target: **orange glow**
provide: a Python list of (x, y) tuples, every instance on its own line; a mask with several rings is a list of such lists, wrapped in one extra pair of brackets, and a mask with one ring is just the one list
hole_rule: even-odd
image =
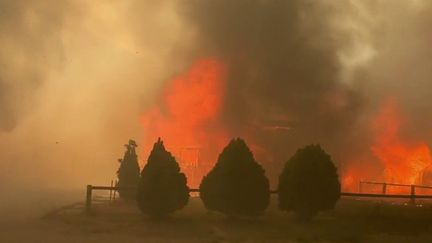
[[(366, 157), (359, 155), (353, 159), (349, 159), (345, 168), (342, 168), (341, 177), (342, 189), (345, 191), (359, 191), (359, 181), (373, 181), (412, 185), (410, 184), (427, 185), (432, 182), (432, 158), (430, 150), (427, 144), (421, 141), (409, 139), (401, 134), (401, 130), (406, 120), (402, 115), (399, 110), (396, 102), (393, 98), (389, 98), (382, 104), (376, 117), (373, 118), (370, 126), (373, 138), (370, 147), (372, 155), (380, 164), (381, 168), (369, 162), (372, 158)], [(410, 187), (403, 187), (387, 186), (386, 193), (390, 193), (410, 194)], [(382, 193), (382, 185), (362, 185), (363, 192), (374, 193)], [(417, 189), (418, 194), (423, 190)]]
[[(356, 159), (348, 159), (349, 163), (346, 163), (346, 166), (342, 167), (340, 177), (341, 175), (341, 182), (342, 190), (346, 192), (356, 192), (360, 190), (359, 182), (363, 180), (381, 181), (380, 176), (377, 172), (376, 166), (372, 166), (371, 164), (362, 163), (369, 160), (366, 158), (362, 158), (360, 154)], [(367, 188), (367, 192), (371, 193), (376, 191), (368, 190), (372, 188)]]
[(142, 117), (141, 122), (144, 129), (144, 158), (147, 158), (149, 152), (155, 140), (160, 136), (164, 141), (165, 145), (174, 155), (188, 178), (188, 184), (192, 187), (197, 187), (203, 175), (205, 175), (217, 159), (217, 155), (228, 140), (220, 121), (219, 120), (226, 85), (225, 78), (226, 70), (223, 64), (215, 59), (210, 58), (198, 60), (185, 72), (175, 77), (169, 81), (163, 91), (158, 104), (147, 111)]
[(355, 178), (353, 173), (348, 173), (341, 179), (342, 189), (345, 191), (352, 191), (356, 184)]
[(389, 99), (382, 106), (379, 114), (373, 122), (372, 127), (375, 137), (374, 144), (370, 147), (373, 153), (384, 166), (384, 178), (386, 182), (400, 183), (405, 184), (422, 184), (422, 172), (431, 164), (432, 160), (429, 147), (424, 143), (420, 141), (409, 141), (411, 140), (401, 138), (400, 131), (401, 126), (403, 123), (403, 119), (400, 114), (396, 103), (394, 99)]

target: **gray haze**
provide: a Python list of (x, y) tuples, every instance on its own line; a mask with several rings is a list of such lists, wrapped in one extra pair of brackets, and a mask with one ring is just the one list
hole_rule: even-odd
[(431, 44), (432, 4), (427, 1), (382, 0), (378, 1), (299, 1), (242, 0), (142, 1), (14, 1), (0, 0), (0, 181), (4, 184), (27, 184), (37, 182), (49, 186), (55, 181), (62, 185), (82, 186), (87, 183), (107, 183), (115, 177), (116, 159), (121, 156), (124, 142), (133, 137), (139, 142), (144, 132), (139, 123), (140, 116), (155, 103), (164, 83), (201, 57), (216, 57), (228, 67), (228, 85), (221, 119), (230, 135), (245, 137), (267, 151), (264, 164), (278, 167), (295, 149), (308, 143), (320, 143), (330, 151), (339, 164), (346, 165), (352, 157), (366, 158), (355, 163), (375, 164), (370, 155), (370, 120), (377, 112), (382, 101), (390, 96), (394, 96), (408, 120), (403, 132), (410, 138), (431, 143), (431, 132), (428, 112), (431, 108), (432, 62)]

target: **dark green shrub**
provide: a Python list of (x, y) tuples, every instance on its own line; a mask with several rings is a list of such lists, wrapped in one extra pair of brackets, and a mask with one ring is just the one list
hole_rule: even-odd
[(279, 197), (279, 209), (286, 211), (294, 211), (300, 221), (308, 221), (320, 211), (333, 209), (340, 196), (340, 183), (338, 177), (337, 170), (330, 157), (319, 145), (310, 145), (298, 150), (293, 157), (288, 160), (279, 179), (278, 191)]
[(180, 168), (174, 157), (165, 148), (162, 141), (159, 139), (154, 145), (147, 162), (141, 173), (141, 177), (139, 182), (137, 198), (139, 207), (142, 212), (153, 217), (161, 217), (183, 208), (187, 204), (189, 197), (189, 189), (186, 183), (186, 178), (184, 174), (180, 172)]
[(269, 183), (264, 170), (255, 160), (253, 155), (244, 141), (238, 138), (233, 140), (227, 145), (219, 156), (217, 163), (214, 167), (203, 179), (200, 186), (200, 195), (203, 202), (207, 209), (221, 212), (230, 216), (249, 216), (258, 215), (264, 211), (268, 206), (270, 197), (269, 190)]
[(129, 143), (125, 145), (126, 149), (124, 154), (123, 159), (119, 159), (120, 166), (117, 172), (118, 177), (118, 181), (117, 186), (120, 188), (119, 191), (120, 198), (127, 200), (136, 200), (136, 190), (139, 180), (140, 174), (140, 170), (135, 149), (137, 146), (134, 140), (129, 140)]

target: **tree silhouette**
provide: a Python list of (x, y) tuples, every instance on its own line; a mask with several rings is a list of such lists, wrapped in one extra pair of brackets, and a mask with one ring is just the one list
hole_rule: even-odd
[(119, 159), (120, 166), (117, 172), (118, 177), (118, 181), (117, 185), (119, 188), (119, 193), (121, 198), (127, 200), (136, 200), (136, 190), (139, 180), (140, 173), (140, 169), (138, 164), (137, 155), (135, 149), (138, 146), (134, 140), (129, 140), (129, 143), (125, 145), (126, 149), (124, 154), (123, 159)]
[(278, 191), (279, 197), (279, 209), (287, 211), (294, 211), (300, 221), (308, 221), (320, 211), (334, 208), (335, 204), (340, 196), (340, 183), (338, 177), (337, 170), (332, 161), (330, 156), (318, 145), (310, 145), (298, 150), (293, 157), (288, 160), (279, 179)]
[(159, 217), (164, 216), (175, 211), (183, 208), (187, 204), (189, 197), (189, 188), (187, 187), (186, 178), (184, 174), (180, 172), (180, 168), (174, 157), (165, 148), (162, 141), (159, 139), (154, 145), (147, 162), (141, 173), (137, 198), (139, 207), (142, 212), (153, 217)]
[(264, 211), (268, 206), (270, 197), (269, 188), (269, 183), (264, 170), (255, 160), (252, 153), (246, 144), (242, 139), (238, 138), (230, 141), (219, 156), (217, 163), (214, 167), (203, 179), (200, 186), (200, 195), (203, 202), (207, 209), (221, 212), (229, 216), (249, 216), (258, 215)]

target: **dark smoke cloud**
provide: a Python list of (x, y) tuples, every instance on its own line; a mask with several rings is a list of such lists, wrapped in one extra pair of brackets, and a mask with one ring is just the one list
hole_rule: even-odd
[(322, 2), (297, 0), (287, 1), (269, 1), (257, 0), (251, 1), (212, 0), (208, 1), (186, 1), (183, 13), (199, 34), (198, 50), (218, 56), (227, 64), (229, 69), (228, 92), (225, 102), (225, 120), (230, 123), (234, 134), (253, 133), (252, 138), (270, 150), (276, 162), (283, 162), (297, 147), (310, 143), (321, 143), (331, 150), (340, 149), (361, 107), (361, 95), (341, 82), (340, 77), (341, 64), (338, 55), (339, 50), (349, 43), (349, 38), (342, 33), (336, 33), (331, 24), (337, 9), (330, 5)]

